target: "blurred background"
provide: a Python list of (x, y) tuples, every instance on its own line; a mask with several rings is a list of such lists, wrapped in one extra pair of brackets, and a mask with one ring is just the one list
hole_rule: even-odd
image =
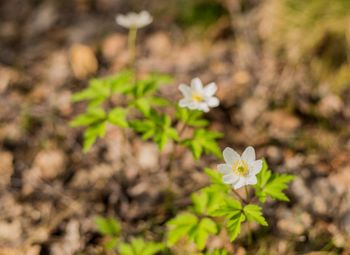
[(154, 71), (171, 74), (176, 78), (174, 84), (163, 89), (164, 96), (177, 101), (180, 97), (177, 87), (180, 82), (188, 83), (192, 77), (199, 77), (205, 82), (216, 81), (221, 105), (208, 114), (213, 129), (223, 131), (226, 137), (221, 142), (222, 148), (228, 146), (241, 150), (248, 145), (256, 146), (258, 157), (265, 157), (274, 171), (292, 173), (297, 176), (289, 190), (291, 201), (287, 204), (271, 203), (265, 210), (271, 229), (259, 231), (253, 247), (238, 247), (241, 254), (349, 254), (350, 210), (350, 0), (344, 0), (147, 0), (1, 0), (0, 5), (0, 255), (43, 254), (63, 255), (76, 254), (101, 254), (101, 238), (92, 219), (97, 215), (110, 216), (121, 220), (125, 237), (140, 234), (150, 239), (159, 239), (164, 231), (164, 223), (170, 216), (173, 209), (188, 206), (190, 192), (209, 182), (203, 173), (204, 166), (215, 167), (218, 162), (209, 157), (196, 163), (188, 152), (182, 154), (174, 180), (176, 194), (171, 204), (164, 200), (165, 173), (160, 171), (161, 157), (168, 157), (169, 149), (160, 153), (154, 144), (132, 138), (126, 146), (121, 132), (113, 128), (108, 129), (106, 138), (99, 141), (87, 155), (82, 152), (82, 130), (70, 128), (68, 122), (84, 109), (84, 104), (71, 104), (71, 94), (84, 88), (90, 78), (116, 73), (127, 65), (127, 30), (115, 25), (115, 14), (146, 9), (154, 16), (154, 22), (147, 28), (140, 30), (137, 67), (142, 74)]

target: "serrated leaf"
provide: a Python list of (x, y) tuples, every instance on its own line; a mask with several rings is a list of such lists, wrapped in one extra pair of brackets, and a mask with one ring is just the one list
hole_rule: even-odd
[(145, 119), (141, 120), (135, 120), (130, 122), (130, 126), (137, 132), (142, 134), (142, 138), (146, 140), (147, 139), (152, 139), (157, 144), (160, 149), (163, 149), (170, 138), (176, 141), (180, 138), (179, 137), (177, 131), (171, 125), (171, 121), (170, 117), (165, 114), (161, 115), (154, 111), (151, 111), (149, 116)]
[(193, 157), (198, 160), (201, 156), (204, 151), (207, 154), (212, 154), (220, 158), (222, 157), (221, 152), (221, 151), (216, 140), (222, 137), (223, 135), (224, 134), (218, 132), (210, 131), (203, 129), (196, 129), (192, 137), (183, 141), (183, 144), (192, 151)]
[(146, 242), (142, 239), (140, 238), (136, 238), (131, 241), (131, 243), (120, 243), (120, 245), (118, 245), (118, 250), (120, 255), (154, 255), (158, 253), (164, 249), (165, 245), (161, 243), (150, 242)]
[(245, 217), (243, 213), (236, 213), (231, 217), (227, 223), (227, 228), (230, 236), (230, 240), (233, 241), (236, 239), (240, 232), (241, 228), (241, 224), (245, 219)]
[(288, 183), (294, 179), (294, 176), (285, 174), (273, 174), (269, 181), (263, 189), (263, 192), (265, 192), (265, 194), (270, 196), (275, 199), (283, 201), (289, 201), (289, 198), (282, 191), (288, 188)]
[(237, 237), (240, 232), (241, 223), (245, 220), (245, 217), (243, 213), (243, 209), (242, 205), (238, 200), (231, 198), (227, 198), (223, 204), (214, 212), (211, 214), (214, 216), (218, 216), (225, 217), (226, 219), (226, 226), (230, 236), (231, 241), (233, 241)]
[(149, 101), (152, 106), (166, 106), (170, 104), (169, 100), (168, 100), (164, 98), (153, 96), (149, 98)]
[(213, 214), (215, 216), (223, 216), (229, 218), (237, 214), (237, 213), (241, 213), (242, 209), (242, 204), (237, 200), (233, 198), (227, 198), (224, 202)]
[(230, 191), (230, 187), (222, 181), (222, 176), (217, 170), (209, 169), (211, 168), (207, 168), (204, 170), (210, 179), (211, 184), (207, 188), (213, 191), (214, 192), (218, 192), (227, 193)]
[(252, 204), (248, 204), (250, 205), (246, 205), (243, 210), (246, 216), (248, 221), (255, 221), (261, 225), (266, 226), (268, 226), (268, 224), (262, 213), (262, 209), (260, 206)]
[(105, 119), (106, 117), (106, 115), (105, 110), (99, 107), (95, 107), (93, 108), (89, 108), (86, 113), (80, 115), (70, 122), (70, 126), (73, 127), (84, 126), (88, 126), (101, 121)]
[(189, 126), (198, 128), (207, 126), (208, 124), (208, 122), (205, 118), (204, 120), (204, 115), (202, 111), (194, 110), (189, 110), (189, 109), (177, 106), (176, 111), (176, 118), (183, 122)]
[(114, 75), (105, 77), (104, 81), (107, 83), (107, 87), (109, 87), (112, 93), (125, 93), (131, 90), (132, 88), (133, 72), (129, 70), (124, 70)]
[(85, 152), (89, 151), (92, 146), (95, 142), (98, 137), (103, 137), (105, 134), (106, 126), (106, 122), (100, 122), (88, 127), (85, 131), (84, 134), (84, 140), (83, 151)]
[(74, 94), (72, 97), (73, 102), (76, 102), (86, 100), (94, 100), (98, 99), (103, 101), (104, 100), (110, 96), (110, 88), (102, 78), (98, 79), (93, 79), (89, 81), (89, 84), (87, 88), (79, 92)]
[(272, 171), (268, 170), (268, 166), (266, 161), (267, 160), (263, 159), (263, 163), (262, 168), (258, 175), (257, 176), (258, 183), (260, 187), (264, 187), (266, 185), (270, 178), (272, 173), (270, 172)]
[(130, 103), (131, 106), (135, 106), (143, 115), (148, 116), (149, 116), (151, 110), (151, 106), (150, 102), (148, 98), (141, 97), (136, 99)]
[(202, 188), (199, 192), (195, 193), (192, 194), (193, 208), (196, 213), (203, 215), (210, 215), (219, 208), (224, 201), (225, 195), (225, 193), (213, 191), (213, 190), (206, 188)]
[(266, 161), (264, 159), (262, 169), (257, 176), (258, 183), (254, 186), (255, 190), (257, 196), (261, 202), (265, 202), (268, 195), (273, 199), (284, 201), (289, 201), (288, 197), (284, 193), (283, 191), (288, 188), (288, 183), (294, 179), (293, 175), (284, 174), (280, 174), (276, 173), (272, 174), (272, 171), (268, 169)]
[(99, 232), (104, 235), (107, 235), (115, 237), (119, 235), (121, 230), (121, 227), (118, 221), (112, 218), (106, 218), (99, 216), (95, 218), (95, 223)]
[(158, 90), (160, 86), (164, 85), (169, 81), (164, 77), (168, 77), (170, 76), (161, 75), (157, 75), (153, 74), (141, 80), (138, 80), (131, 90), (130, 89), (130, 93), (135, 99), (153, 95)]
[(128, 123), (127, 119), (126, 121), (127, 114), (127, 110), (122, 108), (121, 108), (118, 107), (111, 110), (108, 115), (108, 121), (113, 124), (118, 126), (121, 127), (125, 128), (129, 126)]
[(194, 242), (199, 250), (203, 250), (205, 247), (206, 242), (209, 236), (209, 234), (216, 234), (218, 229), (216, 223), (210, 219), (208, 218), (203, 218), (199, 223), (197, 227), (192, 231), (192, 235), (190, 235), (190, 237)]
[(167, 242), (169, 246), (170, 246), (174, 245), (177, 241), (184, 237), (188, 236), (188, 235), (192, 228), (196, 226), (198, 222), (198, 218), (194, 215), (190, 213), (185, 212), (180, 214), (173, 219), (167, 222), (167, 225), (169, 229), (167, 237)]
[(126, 243), (120, 243), (117, 248), (119, 253), (121, 254), (119, 255), (134, 255), (133, 247), (130, 244)]

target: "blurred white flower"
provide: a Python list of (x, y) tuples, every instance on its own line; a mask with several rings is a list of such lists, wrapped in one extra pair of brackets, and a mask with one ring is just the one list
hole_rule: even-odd
[(221, 174), (223, 174), (223, 182), (232, 185), (233, 189), (238, 189), (246, 185), (253, 185), (257, 183), (256, 175), (259, 173), (262, 168), (262, 160), (256, 160), (255, 151), (253, 147), (250, 146), (246, 148), (241, 156), (235, 151), (231, 148), (225, 148), (223, 152), (223, 156), (226, 163), (218, 165), (218, 169)]
[(200, 110), (208, 113), (210, 107), (215, 107), (219, 105), (219, 100), (214, 95), (217, 89), (217, 85), (215, 83), (211, 83), (204, 87), (200, 79), (195, 77), (191, 82), (191, 87), (184, 84), (180, 84), (179, 89), (183, 93), (184, 98), (179, 101), (179, 107), (186, 107), (192, 110)]
[(116, 21), (119, 25), (129, 29), (132, 28), (136, 28), (136, 29), (144, 27), (150, 24), (153, 20), (153, 19), (149, 12), (145, 11), (141, 11), (140, 13), (136, 13), (132, 12), (125, 15), (120, 14), (116, 16)]

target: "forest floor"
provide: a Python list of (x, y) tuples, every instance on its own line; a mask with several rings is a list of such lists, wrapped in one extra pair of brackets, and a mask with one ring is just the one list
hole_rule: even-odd
[[(63, 1), (59, 4), (55, 1), (25, 1), (15, 0), (0, 2), (0, 223), (0, 255), (19, 254), (51, 254), (55, 255), (82, 254), (98, 254), (101, 250), (101, 238), (94, 224), (94, 217), (100, 215), (117, 217), (122, 223), (125, 236), (142, 233), (145, 237), (157, 239), (175, 208), (184, 208), (190, 203), (189, 194), (209, 181), (203, 172), (204, 167), (216, 167), (217, 160), (209, 157), (195, 162), (189, 152), (180, 151), (174, 166), (174, 199), (171, 205), (164, 199), (166, 188), (166, 175), (162, 167), (169, 156), (171, 144), (161, 153), (154, 144), (135, 138), (125, 139), (119, 129), (109, 127), (105, 139), (100, 139), (88, 154), (82, 153), (82, 130), (71, 128), (68, 124), (71, 119), (83, 110), (83, 104), (71, 104), (71, 94), (87, 86), (88, 78), (116, 73), (127, 64), (127, 32), (115, 24), (114, 16), (119, 10), (113, 1), (101, 0), (90, 6), (88, 1)], [(156, 17), (153, 25), (140, 31), (137, 68), (142, 74), (154, 71), (173, 75), (176, 82), (163, 88), (162, 95), (173, 100), (179, 100), (178, 83), (188, 83), (195, 76), (206, 82), (215, 81), (219, 87), (218, 94), (221, 104), (207, 115), (212, 129), (224, 132), (225, 138), (220, 141), (221, 147), (230, 146), (240, 151), (249, 145), (255, 146), (258, 157), (265, 157), (274, 171), (296, 174), (296, 178), (288, 191), (291, 201), (283, 204), (271, 203), (265, 210), (271, 230), (255, 232), (256, 242), (253, 248), (242, 245), (236, 249), (241, 254), (302, 254), (313, 251), (332, 251), (336, 254), (349, 254), (350, 212), (350, 88), (338, 96), (324, 84), (315, 84), (303, 70), (296, 71), (267, 49), (261, 41), (255, 19), (241, 14), (234, 22), (224, 17), (210, 28), (198, 34), (183, 31), (170, 18), (158, 23)]]

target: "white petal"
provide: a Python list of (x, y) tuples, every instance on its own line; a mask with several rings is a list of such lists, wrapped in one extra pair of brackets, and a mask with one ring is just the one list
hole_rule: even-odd
[(203, 88), (203, 85), (200, 79), (199, 78), (195, 78), (193, 79), (192, 79), (191, 83), (191, 87), (194, 91), (199, 92), (201, 92)]
[(245, 181), (246, 183), (246, 185), (255, 185), (257, 183), (257, 179), (255, 175), (254, 176), (250, 176), (246, 177)]
[(152, 22), (153, 20), (152, 16), (146, 11), (143, 11), (139, 13), (131, 12), (125, 15), (118, 15), (116, 18), (116, 22), (120, 25), (127, 28), (140, 28), (146, 26)]
[(246, 181), (244, 177), (240, 177), (239, 179), (233, 186), (234, 189), (238, 189), (246, 185)]
[(191, 101), (189, 99), (183, 98), (185, 99), (181, 99), (179, 102), (179, 106), (182, 107), (190, 107)]
[(232, 173), (231, 167), (229, 165), (225, 164), (219, 164), (217, 167), (219, 172), (223, 174), (227, 174)]
[(212, 83), (211, 83), (204, 87), (204, 91), (206, 95), (207, 96), (209, 97), (214, 95), (217, 90), (217, 86), (214, 82)]
[(209, 108), (207, 104), (205, 103), (199, 103), (198, 106), (198, 110), (201, 110), (205, 112), (209, 112)]
[(146, 11), (142, 11), (139, 15), (139, 17), (138, 24), (139, 28), (149, 25), (153, 20), (152, 16)]
[(188, 108), (192, 110), (201, 110), (200, 105), (196, 102), (193, 101), (189, 99), (190, 101), (189, 105), (188, 103)]
[(126, 28), (129, 28), (130, 27), (130, 23), (127, 17), (123, 15), (117, 15), (116, 20), (117, 24)]
[(247, 147), (244, 151), (242, 155), (242, 160), (244, 160), (249, 163), (254, 161), (255, 159), (255, 151), (253, 147), (252, 146), (248, 146), (250, 147)]
[(226, 147), (223, 152), (223, 156), (225, 161), (228, 165), (233, 165), (236, 160), (240, 160), (241, 159), (238, 153), (234, 150), (232, 148)]
[(186, 97), (190, 97), (192, 93), (191, 90), (192, 89), (188, 86), (184, 84), (180, 84), (179, 87), (179, 89), (184, 96)]
[(212, 107), (216, 107), (219, 105), (219, 101), (218, 98), (214, 97), (210, 97), (208, 100), (207, 98), (207, 102), (208, 106)]
[(223, 178), (222, 177), (224, 183), (227, 184), (235, 184), (239, 179), (239, 177), (235, 175), (231, 174), (226, 174), (228, 175), (224, 175)]
[(250, 175), (255, 175), (259, 173), (261, 171), (263, 162), (261, 161), (263, 160), (258, 160), (254, 161), (254, 162), (250, 164)]

